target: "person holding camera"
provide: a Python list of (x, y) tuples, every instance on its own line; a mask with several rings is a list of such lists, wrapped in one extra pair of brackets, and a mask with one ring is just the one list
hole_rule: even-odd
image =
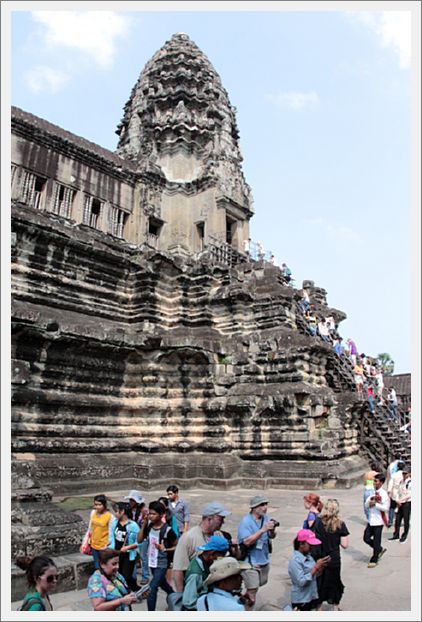
[(243, 551), (242, 558), (251, 565), (251, 568), (243, 571), (242, 576), (245, 584), (247, 597), (254, 605), (256, 601), (256, 595), (259, 588), (268, 582), (270, 558), (270, 554), (272, 547), (270, 542), (276, 535), (275, 528), (280, 524), (273, 519), (269, 519), (267, 515), (269, 499), (265, 496), (261, 495), (255, 495), (250, 502), (250, 512), (242, 518), (238, 528), (238, 539), (239, 545)]

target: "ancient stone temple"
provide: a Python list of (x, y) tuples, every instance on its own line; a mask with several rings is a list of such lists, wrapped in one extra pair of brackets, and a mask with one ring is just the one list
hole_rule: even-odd
[[(338, 359), (331, 346), (307, 333), (299, 303), (300, 292), (284, 281), (280, 269), (263, 260), (253, 261), (243, 251), (243, 241), (248, 239), (252, 205), (251, 193), (242, 173), (239, 138), (234, 109), (211, 63), (185, 34), (175, 34), (146, 65), (132, 91), (117, 131), (120, 140), (114, 153), (21, 110), (12, 110), (12, 440), (13, 464), (54, 493), (84, 493), (178, 482), (182, 485), (313, 486), (344, 484), (361, 475), (358, 421), (361, 403), (356, 394), (350, 367)], [(327, 306), (326, 292), (309, 281), (303, 282), (317, 310), (341, 323), (346, 314)]]

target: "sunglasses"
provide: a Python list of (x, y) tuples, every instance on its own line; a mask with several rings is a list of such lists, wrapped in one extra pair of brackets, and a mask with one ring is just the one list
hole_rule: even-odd
[(50, 576), (46, 577), (46, 581), (49, 583), (51, 583), (55, 581), (58, 581), (58, 575), (48, 575)]

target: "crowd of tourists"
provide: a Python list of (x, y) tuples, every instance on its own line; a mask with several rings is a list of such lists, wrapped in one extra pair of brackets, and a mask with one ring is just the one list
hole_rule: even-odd
[[(374, 414), (375, 405), (387, 407), (392, 420), (398, 422), (398, 401), (396, 392), (393, 386), (389, 386), (385, 395), (385, 388), (383, 372), (381, 367), (376, 359), (358, 351), (357, 345), (353, 339), (349, 338), (344, 342), (338, 331), (336, 322), (332, 315), (324, 316), (317, 313), (306, 289), (302, 289), (299, 305), (306, 321), (307, 330), (311, 336), (318, 337), (331, 346), (339, 358), (349, 360), (353, 372), (355, 385), (359, 394), (366, 397), (370, 413)], [(410, 432), (410, 409), (407, 410), (405, 426), (402, 431)]]
[(294, 281), (291, 270), (285, 262), (279, 264), (273, 252), (269, 250), (264, 249), (263, 243), (259, 241), (255, 242), (250, 238), (243, 240), (243, 251), (248, 260), (261, 261), (266, 261), (280, 268), (284, 280), (286, 284), (292, 285)]
[[(165, 496), (147, 503), (139, 491), (132, 490), (122, 501), (112, 502), (102, 493), (94, 497), (88, 528), (81, 545), (81, 552), (92, 556), (95, 570), (88, 580), (87, 591), (94, 611), (130, 611), (133, 604), (145, 600), (149, 611), (156, 610), (158, 589), (165, 591), (168, 610), (191, 611), (249, 611), (255, 608), (258, 590), (268, 582), (273, 542), (277, 535), (278, 521), (268, 516), (269, 498), (263, 493), (256, 494), (250, 501), (248, 513), (241, 519), (235, 535), (224, 530), (224, 520), (232, 513), (216, 500), (203, 506), (199, 523), (191, 527), (189, 504), (180, 497), (177, 486), (169, 485)], [(341, 516), (339, 502), (333, 498), (324, 501), (314, 492), (303, 497), (305, 516), (298, 526), (287, 568), (291, 583), (290, 602), (283, 609), (297, 611), (320, 610), (326, 601), (333, 610), (338, 610), (345, 589), (341, 577), (341, 550), (348, 548), (350, 531)], [(410, 468), (398, 456), (388, 467), (386, 476), (377, 464), (373, 464), (364, 477), (363, 507), (367, 522), (362, 539), (372, 549), (367, 568), (374, 568), (386, 551), (382, 544), (382, 527), (395, 525), (391, 541), (405, 542), (409, 532), (411, 501), (411, 477)], [(53, 609), (49, 596), (57, 583), (58, 570), (53, 560), (44, 554), (33, 558), (17, 558), (16, 563), (26, 570), (29, 588), (20, 609), (32, 611)]]

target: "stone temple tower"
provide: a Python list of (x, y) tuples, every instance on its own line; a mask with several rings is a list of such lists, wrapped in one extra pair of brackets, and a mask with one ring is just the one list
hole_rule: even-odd
[(252, 215), (252, 197), (241, 169), (242, 158), (238, 142), (239, 136), (233, 107), (217, 73), (207, 58), (185, 33), (177, 33), (160, 49), (146, 65), (133, 89), (124, 111), (124, 116), (117, 130), (119, 137), (117, 156), (134, 163), (141, 180), (140, 197), (141, 209), (147, 216), (144, 221), (146, 239), (159, 250), (198, 253), (213, 238), (228, 243), (235, 249), (242, 250), (242, 240), (249, 238), (249, 220)]

